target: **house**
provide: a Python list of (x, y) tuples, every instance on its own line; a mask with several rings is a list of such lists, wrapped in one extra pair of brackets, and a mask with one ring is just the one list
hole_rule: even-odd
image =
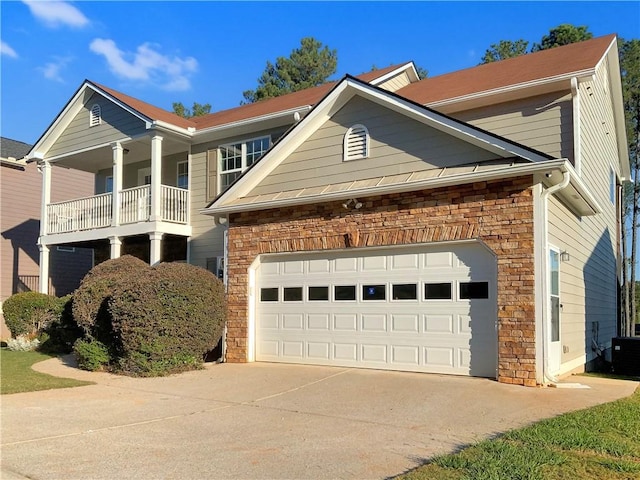
[[(151, 262), (185, 260), (226, 276), (229, 306), (226, 361), (267, 361), (346, 366), (493, 377), (501, 382), (531, 386), (556, 382), (560, 376), (587, 368), (600, 355), (607, 355), (618, 323), (620, 185), (630, 178), (616, 38), (611, 35), (419, 81), (411, 61), (265, 101), (186, 120), (97, 83), (85, 81), (28, 155), (43, 168), (45, 213), (41, 237), (41, 278), (46, 276), (47, 250), (60, 243), (81, 242), (102, 251), (101, 258), (133, 252)], [(49, 172), (53, 163), (90, 172), (96, 177), (96, 195), (53, 205), (48, 198)]]
[[(23, 159), (33, 146), (22, 142), (2, 137), (0, 141), (0, 203), (1, 207), (0, 222), (0, 305), (13, 294), (26, 291), (39, 291), (39, 256), (37, 243), (40, 230), (41, 200), (42, 180), (36, 164), (27, 164)], [(58, 245), (51, 250), (51, 274), (48, 280), (48, 290), (51, 294), (62, 296), (72, 292), (79, 284), (81, 279), (93, 265), (93, 258), (91, 249), (78, 249), (65, 245)], [(52, 200), (66, 199), (69, 194), (81, 196), (93, 193), (93, 176), (84, 172), (55, 168), (54, 186)], [(2, 319), (0, 323), (0, 338), (8, 338), (10, 334)]]

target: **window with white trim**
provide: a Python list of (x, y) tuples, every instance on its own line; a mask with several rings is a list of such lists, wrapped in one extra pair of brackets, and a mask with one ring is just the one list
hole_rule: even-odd
[(101, 108), (99, 104), (95, 104), (91, 107), (90, 114), (90, 127), (92, 127), (97, 126), (101, 124)]
[(364, 125), (356, 124), (348, 129), (344, 137), (343, 146), (343, 161), (353, 160), (367, 158), (369, 157), (369, 147), (370, 141), (368, 129)]
[(176, 186), (179, 188), (188, 189), (188, 161), (177, 162), (177, 175)]
[(225, 190), (248, 168), (256, 162), (269, 148), (271, 144), (270, 136), (266, 136), (241, 142), (219, 146), (219, 191), (221, 192)]
[(613, 169), (613, 168), (610, 167), (610, 177), (609, 175), (610, 182), (609, 189), (610, 199), (611, 203), (615, 205), (616, 203), (616, 175)]

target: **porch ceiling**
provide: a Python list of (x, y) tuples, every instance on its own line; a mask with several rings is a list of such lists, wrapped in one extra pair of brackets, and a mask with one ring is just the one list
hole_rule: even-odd
[[(67, 155), (58, 159), (52, 160), (52, 164), (73, 169), (96, 173), (100, 170), (113, 167), (113, 154), (111, 145), (103, 145), (93, 149)], [(123, 163), (126, 164), (134, 163), (151, 159), (151, 136), (146, 136), (137, 139), (122, 141), (121, 144), (126, 151), (123, 157)], [(162, 153), (163, 157), (182, 152), (189, 152), (189, 144), (165, 136), (162, 143)]]

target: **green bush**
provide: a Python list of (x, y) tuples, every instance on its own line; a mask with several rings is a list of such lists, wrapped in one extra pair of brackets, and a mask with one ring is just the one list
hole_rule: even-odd
[(90, 341), (80, 339), (75, 342), (73, 347), (73, 351), (76, 357), (79, 367), (85, 370), (94, 371), (101, 370), (110, 363), (111, 359), (108, 348), (102, 343), (96, 340)]
[(202, 363), (204, 355), (215, 346), (221, 337), (226, 315), (224, 288), (222, 283), (211, 273), (204, 269), (183, 263), (165, 263), (153, 268), (149, 267), (129, 276), (125, 285), (108, 299), (108, 309), (112, 316), (113, 332), (120, 341), (120, 354), (119, 367), (131, 374), (144, 376), (171, 373), (191, 368)]
[(79, 289), (74, 293), (73, 306), (74, 317), (84, 332), (84, 342), (97, 341), (105, 347), (113, 369), (135, 376), (157, 376), (197, 368), (202, 364), (204, 355), (215, 347), (221, 337), (226, 315), (224, 288), (221, 282), (211, 273), (201, 268), (181, 263), (165, 263), (153, 268), (132, 257), (125, 257), (108, 261), (94, 268), (83, 280)]
[(47, 353), (70, 353), (76, 340), (83, 336), (83, 331), (74, 320), (72, 313), (72, 304), (73, 300), (71, 294), (57, 299), (60, 314), (45, 328), (40, 337), (41, 344), (37, 350)]
[(53, 321), (59, 317), (62, 310), (61, 304), (56, 297), (36, 292), (23, 292), (11, 296), (4, 302), (2, 308), (5, 322), (13, 337), (21, 335), (34, 335), (44, 329)]

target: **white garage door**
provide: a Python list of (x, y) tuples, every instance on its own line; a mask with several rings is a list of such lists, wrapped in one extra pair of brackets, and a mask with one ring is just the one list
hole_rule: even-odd
[(496, 261), (494, 256), (478, 242), (450, 246), (436, 245), (407, 248), (366, 249), (327, 253), (296, 255), (283, 254), (264, 257), (256, 273), (256, 361), (267, 361), (372, 368), (495, 377), (497, 365)]

